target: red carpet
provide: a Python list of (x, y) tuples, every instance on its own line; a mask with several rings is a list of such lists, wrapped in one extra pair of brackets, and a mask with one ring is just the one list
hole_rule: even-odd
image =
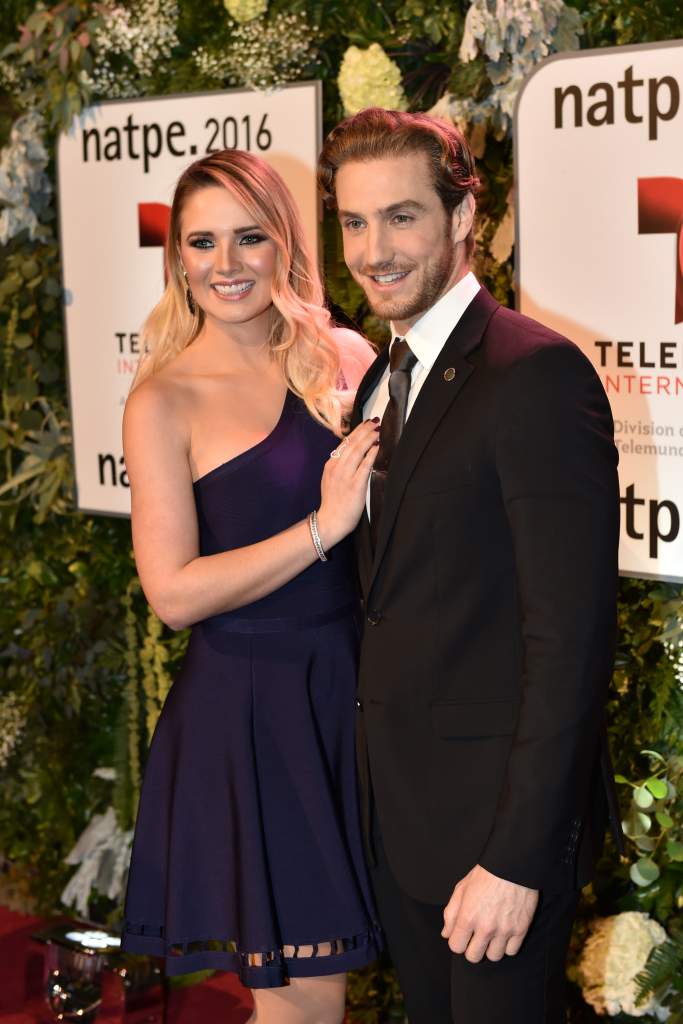
[[(0, 906), (0, 1024), (48, 1024), (53, 1019), (48, 1009), (33, 1001), (29, 1004), (26, 997), (27, 958), (31, 934), (47, 923), (42, 918), (25, 916)], [(244, 1024), (251, 1012), (251, 999), (247, 990), (242, 987), (234, 975), (221, 973), (198, 985), (170, 991), (165, 1024)]]

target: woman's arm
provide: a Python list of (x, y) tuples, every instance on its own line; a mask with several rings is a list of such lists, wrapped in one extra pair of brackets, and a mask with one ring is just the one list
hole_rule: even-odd
[[(189, 431), (171, 385), (153, 378), (140, 385), (128, 399), (124, 416), (124, 454), (131, 487), (133, 540), (136, 562), (143, 590), (158, 616), (173, 629), (180, 629), (210, 616), (249, 604), (280, 588), (317, 559), (306, 519), (263, 542), (209, 556), (199, 556), (198, 529), (189, 459)], [(322, 500), (318, 518), (321, 541), (328, 550), (354, 528), (362, 511), (367, 481), (376, 453), (374, 423), (364, 423), (350, 436), (342, 458), (327, 461), (321, 484)]]

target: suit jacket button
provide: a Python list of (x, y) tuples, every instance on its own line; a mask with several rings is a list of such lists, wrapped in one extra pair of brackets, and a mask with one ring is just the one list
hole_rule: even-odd
[(367, 621), (369, 625), (373, 626), (378, 625), (382, 617), (381, 613), (376, 610), (372, 609), (368, 611), (367, 617)]
[(363, 704), (362, 700), (358, 698), (357, 700), (356, 698), (356, 706), (359, 711), (363, 711)]

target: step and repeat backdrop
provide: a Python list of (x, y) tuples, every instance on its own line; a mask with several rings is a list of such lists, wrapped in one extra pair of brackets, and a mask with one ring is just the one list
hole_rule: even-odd
[(294, 84), (271, 94), (242, 91), (107, 102), (85, 111), (60, 141), (58, 151), (59, 202), (70, 398), (73, 425), (77, 507), (83, 511), (113, 514), (129, 514), (129, 490), (122, 453), (121, 424), (123, 409), (139, 356), (139, 328), (164, 288), (163, 247), (174, 186), (184, 168), (205, 154), (227, 148), (241, 148), (260, 154), (281, 173), (299, 206), (310, 243), (317, 249), (318, 213), (315, 179), (316, 158), (321, 144), (321, 83)]
[[(519, 96), (515, 118), (518, 289), (520, 310), (574, 340), (594, 363), (611, 402), (620, 457), (622, 521), (620, 568), (623, 574), (683, 581), (683, 41), (573, 53), (549, 59), (530, 77)], [(208, 152), (236, 146), (258, 152), (281, 172), (297, 199), (311, 243), (317, 244), (318, 208), (314, 169), (321, 140), (321, 85), (313, 81), (268, 94), (240, 91), (106, 103), (84, 113), (60, 142), (58, 154), (60, 217), (66, 303), (65, 312), (78, 505), (83, 511), (128, 514), (129, 494), (121, 446), (121, 415), (139, 353), (139, 327), (163, 290), (163, 245), (174, 184), (185, 165)]]
[(683, 43), (679, 42), (587, 51), (549, 59), (529, 78), (518, 100), (515, 122), (515, 156), (517, 215), (517, 269), (520, 311), (545, 323), (576, 342), (595, 365), (611, 403), (620, 458), (622, 520), (620, 568), (624, 575), (683, 580)]

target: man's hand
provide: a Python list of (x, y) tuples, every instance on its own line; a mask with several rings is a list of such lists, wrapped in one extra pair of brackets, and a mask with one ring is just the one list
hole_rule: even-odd
[(498, 961), (505, 955), (514, 956), (519, 950), (533, 918), (538, 902), (538, 891), (503, 879), (476, 865), (456, 886), (444, 912), (444, 927), (441, 933), (454, 953), (464, 954), (468, 962), (477, 963), (486, 955), (489, 960)]

